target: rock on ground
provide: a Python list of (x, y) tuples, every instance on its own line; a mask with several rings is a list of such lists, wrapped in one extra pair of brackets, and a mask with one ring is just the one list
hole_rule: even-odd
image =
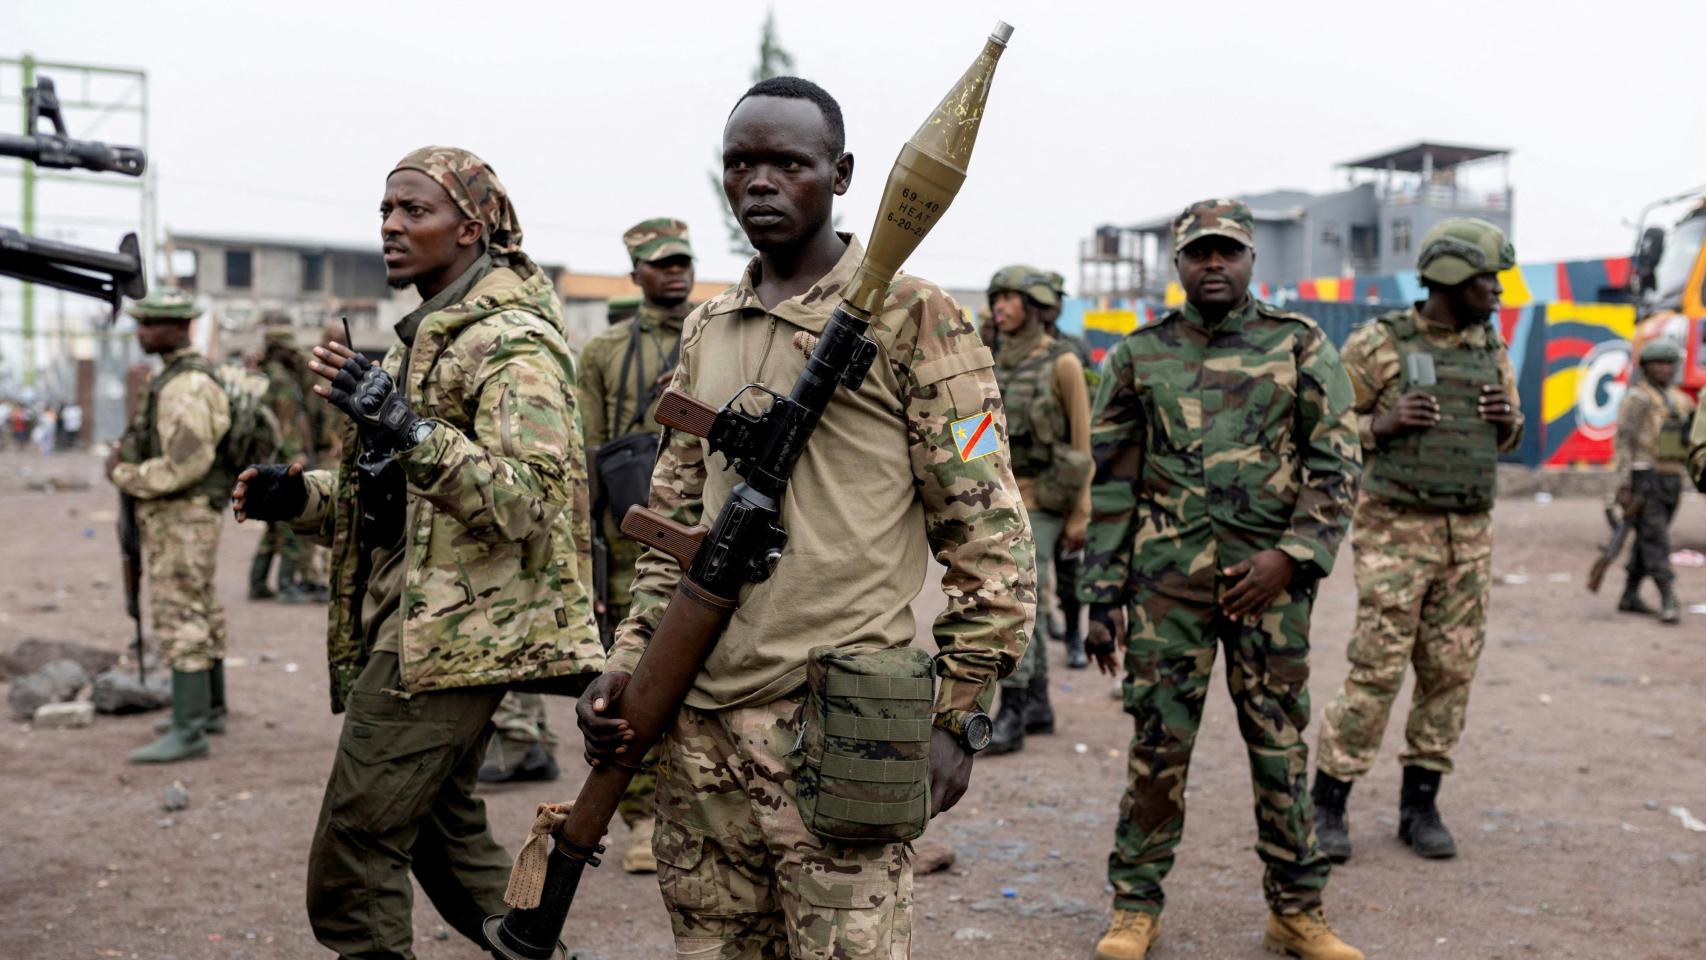
[(33, 673), (18, 678), (13, 681), (8, 692), (8, 704), (16, 719), (31, 719), (42, 705), (64, 702), (72, 699), (88, 681), (87, 674), (75, 660), (61, 659), (50, 662)]
[(75, 660), (89, 677), (114, 667), (120, 658), (117, 652), (74, 642), (26, 638), (13, 646), (11, 650), (0, 654), (0, 679), (9, 679), (37, 672), (50, 662), (65, 659)]
[(133, 672), (110, 670), (95, 677), (93, 688), (93, 702), (96, 710), (105, 714), (125, 714), (161, 709), (171, 704), (170, 677), (165, 671), (152, 671), (146, 684), (141, 684)]
[(38, 707), (34, 714), (33, 723), (37, 729), (72, 729), (88, 727), (92, 724), (94, 713), (93, 704), (88, 701), (72, 701), (74, 702), (50, 703)]

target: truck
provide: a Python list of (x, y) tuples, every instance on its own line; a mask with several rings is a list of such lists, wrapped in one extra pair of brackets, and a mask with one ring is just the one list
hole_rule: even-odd
[(1672, 339), (1685, 351), (1677, 385), (1695, 397), (1706, 387), (1706, 184), (1695, 189), (1653, 202), (1643, 209), (1637, 229), (1637, 246), (1632, 259), (1631, 284), (1637, 310), (1633, 348), (1637, 357), (1642, 344), (1655, 339)]

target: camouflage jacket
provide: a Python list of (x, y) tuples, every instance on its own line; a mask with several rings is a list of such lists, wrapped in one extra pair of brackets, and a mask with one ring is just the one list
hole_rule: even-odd
[[(643, 303), (636, 317), (610, 326), (590, 339), (581, 349), (578, 365), (579, 409), (584, 440), (590, 456), (602, 444), (630, 432), (638, 399), (650, 391), (658, 377), (674, 368), (663, 365), (680, 341), (683, 321), (692, 308), (685, 304), (673, 311), (662, 311)], [(622, 374), (636, 324), (640, 330), (640, 348), (628, 371), (626, 390), (622, 389)], [(661, 429), (647, 412), (635, 429), (657, 431)]]
[[(590, 510), (586, 498), (586, 471), (575, 407), (574, 365), (563, 337), (560, 305), (548, 277), (539, 272), (523, 280), (510, 268), (497, 268), (477, 283), (463, 303), (423, 317), (415, 337), (403, 388), (415, 413), (438, 421), (428, 440), (398, 455), (407, 483), (405, 542), (407, 570), (401, 605), (400, 668), (405, 692), (512, 682), (600, 670), (604, 660), (590, 601)], [(364, 594), (354, 426), (346, 420), (340, 469), (308, 472), (309, 505), (296, 524), (332, 547), (328, 650), (335, 712), (367, 659), (356, 608)], [(395, 375), (401, 367), (403, 348), (399, 340), (382, 362)]]
[[(934, 624), (939, 710), (988, 709), (996, 679), (1011, 672), (1025, 649), (1035, 607), (1034, 545), (1007, 453), (1004, 420), (990, 352), (954, 301), (932, 283), (904, 275), (894, 282), (870, 332), (882, 351), (859, 391), (838, 390), (795, 467), (780, 510), (790, 540), (772, 578), (742, 590), (739, 606), (685, 701), (701, 710), (756, 705), (787, 696), (804, 682), (810, 648), (883, 649), (909, 645), (917, 634), (910, 605), (921, 589), (931, 555), (947, 567), (941, 584), (948, 603)], [(755, 259), (738, 285), (701, 306), (688, 318), (673, 387), (710, 403), (723, 404), (748, 382), (786, 393), (803, 370), (812, 335), (819, 334), (862, 258), (862, 246), (850, 236), (847, 251), (834, 269), (803, 294), (766, 310), (754, 292)], [(662, 450), (653, 476), (652, 507), (682, 524), (713, 523), (738, 478), (696, 438), (675, 431)], [(670, 557), (648, 550), (638, 564), (630, 616), (619, 628), (609, 670), (633, 670), (682, 572)], [(962, 455), (956, 425), (974, 441)]]
[(1250, 299), (1211, 328), (1190, 305), (1124, 337), (1106, 359), (1090, 432), (1096, 462), (1091, 527), (1079, 593), (1089, 603), (1121, 603), (1140, 589), (1199, 603), (1213, 603), (1228, 583), (1217, 571), (1274, 547), (1296, 559), (1304, 576), (1326, 577), (1349, 522), (1360, 469), (1360, 449), (1350, 411), (1353, 395), (1335, 348), (1313, 321)]
[(1649, 468), (1665, 473), (1684, 474), (1686, 463), (1664, 456), (1660, 450), (1660, 435), (1668, 420), (1675, 419), (1682, 425), (1693, 415), (1695, 404), (1687, 395), (1674, 386), (1657, 387), (1643, 377), (1640, 382), (1628, 388), (1619, 407), (1613, 468), (1622, 474), (1638, 468)]
[(265, 364), (262, 371), (267, 381), (264, 402), (273, 412), (279, 424), (281, 445), (278, 454), (283, 460), (300, 459), (311, 464), (314, 460), (314, 431), (310, 419), (305, 387), (299, 374), (284, 364), (274, 361)]
[(148, 389), (159, 391), (152, 404), (144, 397), (121, 445), (121, 462), (113, 470), (111, 480), (125, 495), (144, 500), (193, 495), (217, 465), (220, 443), (231, 426), (230, 400), (223, 386), (203, 368), (185, 369), (163, 380), (157, 379), (176, 364), (200, 356), (188, 348), (163, 356), (163, 369)]

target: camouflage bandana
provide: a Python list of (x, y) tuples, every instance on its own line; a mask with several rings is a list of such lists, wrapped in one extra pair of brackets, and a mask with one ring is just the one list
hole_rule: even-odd
[(421, 172), (442, 186), (465, 216), (483, 223), (487, 251), (495, 262), (506, 264), (526, 278), (539, 269), (522, 250), (523, 230), (507, 192), (492, 168), (470, 151), (448, 146), (426, 146), (411, 152), (396, 164), (392, 173), (406, 169)]
[(1254, 250), (1254, 216), (1246, 205), (1236, 200), (1217, 198), (1193, 203), (1174, 220), (1173, 229), (1175, 252), (1181, 251), (1192, 242), (1206, 236), (1221, 236), (1237, 241)]

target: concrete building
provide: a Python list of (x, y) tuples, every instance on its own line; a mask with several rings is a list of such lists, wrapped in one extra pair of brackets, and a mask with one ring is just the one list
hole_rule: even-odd
[[(1345, 178), (1345, 189), (1319, 195), (1293, 189), (1231, 195), (1249, 205), (1256, 219), (1257, 259), (1253, 281), (1273, 292), (1287, 288), (1304, 279), (1395, 273), (1413, 269), (1420, 239), (1438, 220), (1460, 216), (1480, 217), (1511, 231), (1513, 192), (1508, 179), (1508, 149), (1420, 142), (1338, 165)], [(1177, 211), (1127, 226), (1103, 225), (1081, 244), (1079, 289), (1087, 296), (1162, 300), (1173, 279), (1171, 227)]]

